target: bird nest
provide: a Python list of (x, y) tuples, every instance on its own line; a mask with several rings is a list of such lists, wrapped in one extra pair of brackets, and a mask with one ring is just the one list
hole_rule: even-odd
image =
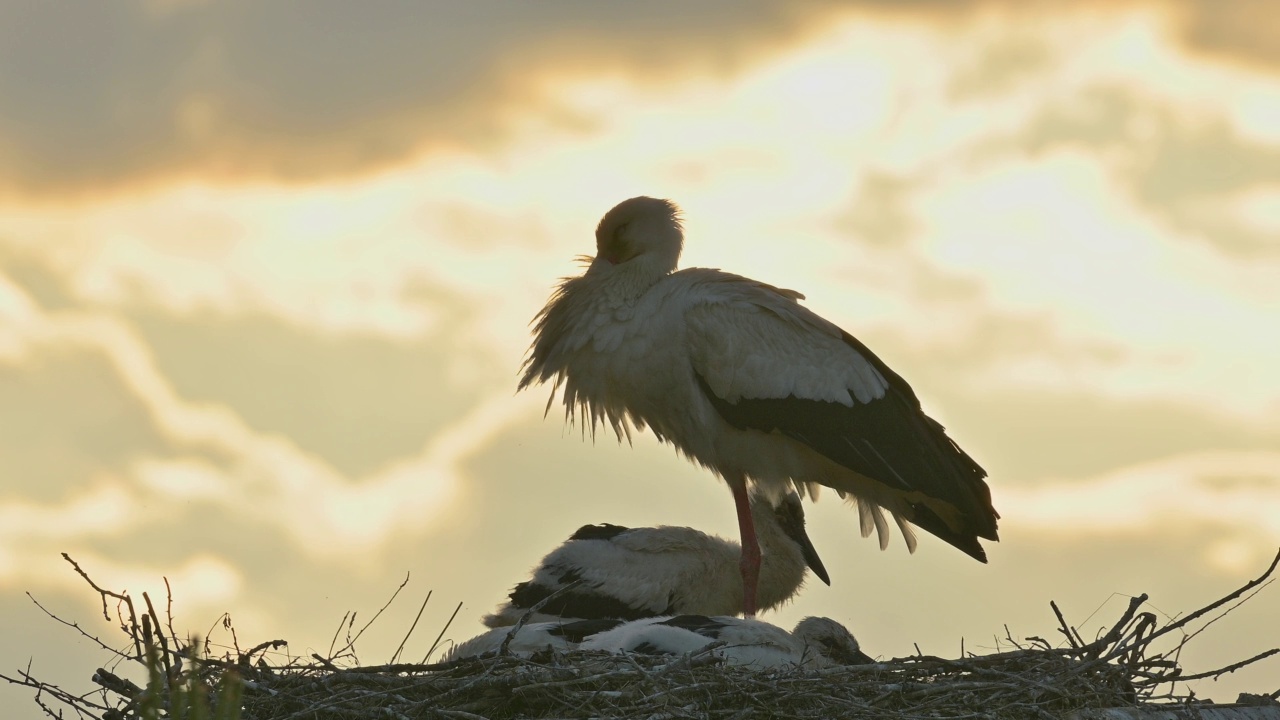
[[(1203, 608), (1164, 623), (1143, 608), (1148, 596), (1135, 596), (1113, 626), (1086, 642), (1051, 602), (1063, 639), (1056, 645), (1035, 636), (1019, 642), (1007, 635), (1010, 651), (948, 659), (920, 654), (872, 664), (803, 671), (798, 669), (764, 672), (726, 665), (714, 655), (715, 645), (683, 657), (550, 651), (530, 658), (500, 656), (449, 663), (359, 666), (353, 645), (368, 624), (351, 638), (354, 617), (344, 619), (348, 642), (327, 655), (266, 660), (287, 644), (277, 639), (242, 651), (235, 645), (219, 654), (204, 643), (177, 637), (167, 617), (163, 626), (148, 596), (140, 607), (129, 594), (101, 589), (70, 557), (66, 558), (102, 598), (104, 615), (118, 621), (126, 637), (125, 649), (115, 649), (74, 624), (53, 616), (114, 654), (116, 673), (100, 667), (92, 678), (99, 689), (89, 694), (74, 694), (22, 672), (7, 681), (35, 689), (35, 701), (50, 716), (104, 720), (153, 719), (354, 720), (428, 718), (471, 720), (482, 718), (834, 718), (1059, 718), (1090, 709), (1176, 707), (1185, 711), (1201, 706), (1186, 682), (1219, 676), (1279, 653), (1277, 648), (1208, 672), (1186, 673), (1178, 662), (1182, 648), (1204, 628), (1261, 590), (1280, 562), (1280, 553), (1263, 575)], [(1279, 690), (1268, 695), (1242, 695), (1239, 702), (1268, 707), (1260, 717), (1280, 717)], [(124, 678), (120, 665), (142, 669), (143, 685)]]

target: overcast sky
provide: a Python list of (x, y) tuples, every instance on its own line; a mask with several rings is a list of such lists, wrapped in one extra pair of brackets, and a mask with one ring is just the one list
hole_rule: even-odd
[[(986, 649), (1009, 627), (1015, 636), (1052, 634), (1051, 598), (1089, 632), (1117, 617), (1126, 595), (1147, 592), (1166, 614), (1189, 611), (1259, 573), (1280, 544), (1280, 37), (1258, 18), (1263, 3), (972, 3), (289, 3), (115, 0), (85, 5), (17, 1), (0, 5), (0, 519), (0, 663), (83, 688), (104, 659), (40, 613), (23, 593), (93, 627), (96, 599), (57, 555), (69, 551), (103, 585), (162, 594), (168, 576), (182, 627), (205, 629), (229, 611), (243, 642), (286, 637), (297, 654), (324, 648), (346, 609), (371, 615), (409, 571), (412, 581), (361, 658), (380, 663), (394, 650), (426, 591), (434, 591), (411, 652), (421, 656), (457, 602), (464, 608), (447, 636), (461, 641), (540, 557), (585, 522), (690, 525), (732, 537), (735, 517), (725, 486), (644, 434), (630, 447), (563, 428), (556, 413), (543, 420), (546, 389), (513, 394), (531, 317), (592, 244), (595, 222), (616, 202), (639, 193), (671, 198), (686, 211), (686, 266), (715, 266), (806, 293), (807, 305), (857, 335), (911, 382), (929, 412), (988, 469), (1002, 534), (985, 567), (927, 536), (912, 557), (897, 538), (885, 553), (858, 536), (856, 514), (831, 493), (809, 507), (810, 530), (832, 576), (771, 618), (784, 626), (813, 613), (846, 622), (873, 656)], [(1203, 635), (1182, 657), (1199, 671), (1279, 645), (1280, 595), (1271, 589)], [(1276, 663), (1200, 688), (1218, 699), (1276, 690)], [(0, 686), (0, 701), (39, 718), (25, 691)]]

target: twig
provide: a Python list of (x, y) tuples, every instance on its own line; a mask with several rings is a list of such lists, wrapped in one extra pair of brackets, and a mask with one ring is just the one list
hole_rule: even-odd
[(44, 607), (41, 603), (32, 596), (30, 592), (25, 592), (28, 598), (49, 617), (62, 624), (74, 629), (84, 637), (91, 640), (103, 649), (118, 655), (123, 658), (129, 658), (114, 648), (106, 644), (96, 636), (90, 634), (82, 628), (77, 623), (65, 620)]
[(1280, 549), (1267, 569), (1262, 575), (1255, 579), (1250, 581), (1230, 594), (1202, 608), (1193, 612), (1179, 620), (1168, 624), (1150, 636), (1149, 641), (1160, 637), (1176, 629), (1183, 627), (1192, 621), (1237, 598), (1266, 581), (1280, 563)]
[(312, 653), (310, 656), (319, 662), (328, 670), (332, 672), (338, 672), (341, 670), (328, 659), (316, 653)]
[(464, 603), (460, 601), (440, 632), (421, 662), (425, 663), (435, 651), (445, 633), (451, 625)]
[(1066, 638), (1073, 649), (1078, 649), (1083, 643), (1077, 641), (1077, 633), (1068, 625), (1056, 603), (1051, 600), (1050, 605), (1060, 625), (1060, 631)]
[(1207, 678), (1211, 677), (1215, 680), (1222, 675), (1231, 673), (1244, 667), (1280, 653), (1280, 648), (1276, 648), (1258, 654), (1250, 658), (1224, 667), (1216, 670), (1209, 671), (1188, 675), (1180, 675), (1177, 679), (1182, 682)]
[(1101, 638), (1079, 649), (1087, 657), (1094, 659), (1098, 658), (1105, 649), (1120, 640), (1125, 629), (1129, 624), (1138, 608), (1150, 598), (1144, 593), (1130, 599), (1130, 603), (1120, 618)]
[(395, 663), (403, 650), (407, 641), (412, 634), (422, 615), (432, 595), (432, 591), (429, 590), (414, 620), (405, 636), (397, 649), (389, 661), (389, 663)]
[(146, 620), (149, 618), (155, 630), (155, 634), (158, 638), (160, 647), (160, 658), (164, 666), (165, 676), (167, 682), (173, 678), (173, 670), (170, 660), (170, 654), (167, 640), (157, 615), (147, 592), (143, 591), (142, 595), (147, 608), (148, 615), (144, 615), (144, 636), (146, 633)]
[(388, 600), (369, 621), (364, 624), (354, 637), (350, 639), (344, 647), (339, 650), (337, 655), (339, 656), (346, 651), (353, 648), (354, 644), (363, 634), (393, 602), (409, 581), (411, 575), (407, 572), (405, 578), (392, 594)]
[(128, 595), (106, 590), (98, 586), (69, 554), (64, 552), (60, 554), (92, 588), (99, 593), (102, 601), (104, 619), (111, 621), (105, 597), (113, 597), (129, 608), (129, 625), (127, 629), (132, 638), (135, 651), (135, 659), (141, 661), (143, 657), (142, 649), (138, 636), (138, 622), (132, 600)]
[(177, 638), (178, 636), (173, 627), (173, 614), (172, 610), (173, 604), (173, 596), (169, 581), (166, 575), (162, 577), (165, 585), (167, 602), (166, 603), (166, 622), (171, 637)]
[(517, 633), (523, 628), (530, 618), (550, 602), (550, 601), (580, 584), (583, 580), (576, 580), (563, 586), (535, 604), (526, 611), (507, 634), (499, 648), (498, 656), (507, 656), (510, 643)]
[(288, 642), (282, 639), (267, 641), (259, 644), (245, 652), (238, 655), (237, 662), (243, 665), (247, 665), (251, 664), (252, 656), (269, 648), (273, 650), (288, 646)]
[(347, 624), (349, 619), (353, 620), (351, 611), (347, 611), (344, 615), (336, 629), (328, 650), (328, 656), (333, 657), (334, 653), (333, 650), (336, 644), (336, 640), (341, 633), (343, 626)]
[(1182, 644), (1188, 642), (1203, 632), (1209, 627), (1251, 599), (1260, 592), (1271, 584), (1275, 582), (1274, 577), (1263, 583), (1251, 593), (1243, 597), (1236, 603), (1219, 614), (1207, 622), (1195, 631), (1189, 634), (1185, 639)]

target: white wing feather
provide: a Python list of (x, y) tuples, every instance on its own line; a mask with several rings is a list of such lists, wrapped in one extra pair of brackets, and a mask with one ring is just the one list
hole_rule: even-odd
[(780, 399), (790, 397), (852, 405), (855, 400), (864, 404), (884, 396), (889, 383), (863, 356), (843, 341), (840, 329), (798, 304), (792, 294), (740, 277), (716, 271), (703, 271), (706, 293), (685, 312), (691, 362), (716, 395), (732, 404), (742, 399)]

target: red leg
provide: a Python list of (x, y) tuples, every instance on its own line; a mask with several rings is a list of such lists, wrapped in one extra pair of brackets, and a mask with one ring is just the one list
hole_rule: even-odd
[(742, 551), (740, 562), (740, 570), (742, 575), (744, 595), (743, 609), (745, 618), (754, 618), (756, 613), (756, 595), (761, 559), (761, 553), (754, 526), (745, 479), (729, 479), (728, 483), (734, 495), (739, 525)]

